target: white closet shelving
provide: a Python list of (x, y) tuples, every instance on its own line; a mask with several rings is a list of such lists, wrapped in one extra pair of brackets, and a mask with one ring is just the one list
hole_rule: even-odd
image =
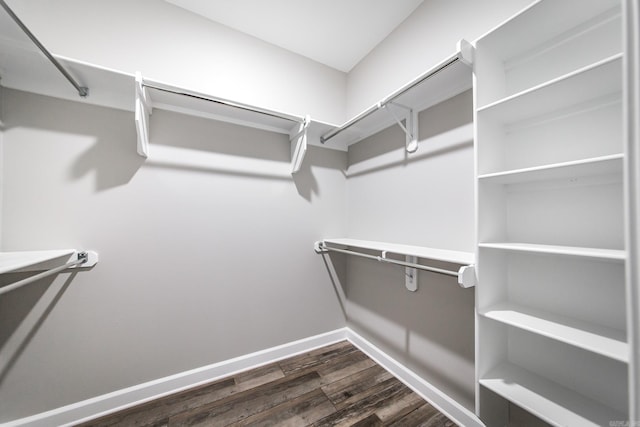
[[(375, 241), (362, 240), (349, 238), (330, 238), (315, 243), (314, 249), (319, 253), (329, 251), (335, 251), (376, 260), (405, 266), (407, 275), (406, 284), (407, 289), (413, 291), (417, 290), (416, 268), (457, 277), (459, 285), (464, 288), (475, 287), (475, 271), (474, 267), (475, 257), (473, 253), (469, 252), (448, 250), (418, 246)], [(431, 267), (417, 264), (418, 259), (431, 260), (460, 265), (457, 271), (437, 267)], [(406, 257), (404, 262), (388, 256), (389, 253)], [(380, 252), (380, 255), (373, 255), (356, 251), (359, 249), (374, 252)]]
[(507, 424), (509, 402), (527, 410), (552, 425), (607, 425), (611, 421), (628, 421), (628, 371), (629, 353), (625, 312), (624, 174), (624, 155), (622, 133), (622, 48), (621, 7), (618, 1), (540, 0), (476, 41), (474, 54), (477, 200), (478, 205), (477, 292), (477, 414), (490, 426)]
[(321, 136), (321, 142), (330, 147), (339, 147), (343, 149), (385, 129), (399, 123), (407, 135), (406, 147), (411, 153), (417, 149), (418, 137), (418, 123), (417, 116), (419, 112), (465, 91), (472, 88), (471, 61), (471, 46), (464, 40), (460, 40), (455, 53), (434, 66), (343, 124), (335, 127)]
[(32, 269), (39, 265), (63, 258), (68, 258), (76, 252), (74, 249), (64, 249), (62, 250), (28, 251), (8, 252), (0, 252), (0, 274), (2, 274), (17, 271), (24, 271), (28, 268)]
[[(88, 88), (89, 96), (81, 97), (60, 73), (17, 28), (8, 15), (0, 11), (0, 57), (2, 61), (2, 86), (10, 88), (95, 105), (110, 107), (134, 112), (138, 131), (137, 152), (144, 157), (148, 156), (149, 132), (149, 118), (154, 108), (233, 123), (288, 135), (292, 143), (292, 173), (299, 171), (308, 144), (321, 146), (320, 136), (336, 126), (303, 116), (299, 116), (230, 100), (142, 77), (56, 55), (52, 55), (76, 81)], [(338, 145), (330, 148), (347, 150), (345, 146)]]

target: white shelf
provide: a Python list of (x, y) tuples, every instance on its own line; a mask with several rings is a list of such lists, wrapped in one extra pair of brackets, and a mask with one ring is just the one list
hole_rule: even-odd
[(380, 251), (385, 251), (401, 255), (415, 256), (419, 258), (436, 260), (454, 263), (462, 265), (472, 265), (475, 261), (474, 253), (439, 249), (417, 246), (381, 242), (361, 240), (346, 238), (323, 239), (325, 244), (359, 248)]
[(544, 245), (538, 244), (497, 242), (495, 243), (481, 243), (477, 246), (481, 248), (494, 249), (519, 252), (525, 252), (554, 255), (582, 257), (607, 261), (624, 262), (626, 258), (626, 254), (624, 250), (607, 249), (584, 247), (579, 247), (552, 245)]
[(62, 258), (68, 258), (76, 252), (74, 249), (64, 249), (60, 250), (30, 251), (6, 252), (0, 252), (0, 274), (17, 271), (23, 271), (28, 268), (30, 269), (39, 265)]
[(500, 303), (483, 310), (480, 314), (491, 319), (554, 339), (558, 340), (577, 347), (591, 351), (616, 360), (627, 363), (629, 358), (629, 347), (626, 341), (626, 332), (589, 323), (511, 303)]
[[(341, 125), (330, 130), (339, 132), (324, 143), (327, 147), (335, 146), (346, 151), (347, 147), (396, 124), (396, 120), (390, 112), (381, 107), (391, 101), (409, 108), (417, 113), (465, 91), (472, 88), (472, 71), (470, 66), (464, 63), (461, 52), (457, 52), (443, 61), (375, 104)], [(402, 114), (400, 110), (394, 109), (396, 115)]]
[(622, 175), (624, 154), (616, 154), (602, 157), (567, 162), (535, 167), (512, 170), (494, 173), (479, 175), (477, 179), (496, 184), (509, 184), (547, 180), (563, 179), (592, 176), (618, 174)]
[[(5, 12), (0, 10), (0, 59), (3, 87), (94, 105), (109, 107), (133, 112), (136, 108), (136, 75), (56, 55), (53, 55), (69, 73), (83, 86), (89, 87), (89, 95), (81, 98), (76, 90), (22, 32)], [(249, 111), (196, 98), (153, 90), (149, 90), (153, 107), (185, 114), (218, 120), (290, 135), (304, 117), (244, 104), (255, 111)], [(336, 126), (311, 119), (307, 132), (309, 145), (325, 146), (320, 143), (320, 136)], [(153, 82), (168, 88), (206, 98), (221, 98), (157, 82)], [(330, 148), (338, 148), (346, 151), (346, 147), (326, 146)], [(244, 105), (229, 100), (229, 104)], [(290, 117), (294, 121), (276, 117)]]
[[(619, 0), (590, 1), (578, 0), (563, 0), (561, 1), (537, 1), (510, 19), (480, 38), (478, 42), (490, 48), (503, 60), (510, 58), (547, 42), (566, 32), (566, 31), (614, 8), (619, 8)], [(544, 21), (544, 25), (539, 24)]]
[(504, 362), (494, 368), (479, 380), (480, 384), (551, 424), (558, 426), (606, 426), (612, 421), (629, 419), (626, 415), (600, 403), (577, 393), (554, 382), (548, 380), (512, 364)]
[(622, 61), (622, 54), (618, 54), (592, 65), (583, 68), (569, 74), (492, 103), (477, 110), (478, 119), (486, 119), (506, 124), (513, 123), (555, 111), (560, 110), (621, 91)]

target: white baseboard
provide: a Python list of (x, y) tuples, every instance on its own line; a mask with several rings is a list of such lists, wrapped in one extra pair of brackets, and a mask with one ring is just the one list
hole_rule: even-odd
[(485, 427), (478, 418), (470, 411), (389, 356), (349, 328), (343, 328), (322, 334), (274, 347), (221, 362), (155, 380), (75, 403), (42, 413), (1, 424), (2, 427), (26, 426), (43, 427), (54, 425), (62, 426), (74, 424), (128, 408), (158, 398), (232, 375), (236, 373), (277, 361), (346, 339), (361, 350), (455, 422), (464, 427)]
[(346, 328), (336, 330), (296, 341), (188, 371), (151, 381), (34, 415), (1, 424), (2, 427), (26, 426), (35, 427), (65, 426), (85, 421), (130, 407), (177, 392), (226, 377), (236, 373), (257, 367), (302, 353), (346, 339)]

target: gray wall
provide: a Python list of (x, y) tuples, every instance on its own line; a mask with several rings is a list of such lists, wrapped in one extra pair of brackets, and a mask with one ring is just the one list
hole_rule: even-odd
[[(313, 242), (327, 235), (344, 235), (346, 153), (311, 147), (302, 170), (293, 180), (287, 173), (290, 147), (287, 136), (156, 110), (152, 116), (150, 158), (144, 162), (135, 152), (136, 138), (132, 113), (85, 105), (4, 89), (2, 109), (5, 126), (3, 149), (4, 202), (2, 212), (3, 250), (82, 248), (99, 251), (100, 261), (91, 271), (61, 275), (52, 283), (47, 280), (0, 297), (0, 422), (25, 416), (119, 389), (342, 327), (345, 320), (321, 259), (312, 251)], [(16, 274), (1, 280), (16, 280)]]
[[(408, 158), (404, 150), (404, 134), (399, 127), (391, 128), (353, 146), (349, 153), (347, 188), (348, 237), (473, 252), (475, 239), (474, 212), (474, 173), (472, 123), (472, 97), (469, 91), (420, 113), (420, 148)], [(347, 325), (364, 337), (473, 411), (474, 391), (474, 289), (460, 289), (454, 277), (419, 271), (419, 290), (415, 293), (407, 291), (404, 285), (404, 269), (359, 257), (348, 257), (345, 275), (340, 279), (346, 298)], [(457, 270), (456, 265), (424, 261), (428, 265)]]
[(350, 71), (347, 77), (347, 115), (352, 116), (372, 105), (450, 56), (455, 52), (457, 42), (464, 37), (470, 43), (535, 0), (425, 0), (410, 16)]
[(162, 0), (8, 0), (9, 5), (30, 29), (51, 52), (74, 59), (130, 73), (141, 71), (144, 77), (223, 98), (302, 116), (309, 114), (315, 119), (341, 124), (345, 119), (346, 74), (193, 13)]

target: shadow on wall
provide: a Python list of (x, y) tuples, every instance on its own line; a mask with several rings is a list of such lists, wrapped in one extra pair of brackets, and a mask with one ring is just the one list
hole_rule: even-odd
[[(322, 255), (335, 291), (350, 327), (435, 386), (471, 408), (473, 403), (474, 329), (474, 290), (461, 288), (454, 277), (423, 271), (418, 271), (418, 289), (415, 293), (407, 290), (404, 283), (404, 268), (376, 262), (372, 260), (332, 253)], [(428, 266), (450, 270), (456, 270), (457, 265), (429, 260)], [(358, 250), (375, 256), (380, 253)]]
[(349, 166), (347, 176), (352, 177), (378, 172), (435, 157), (442, 156), (455, 151), (466, 149), (473, 146), (473, 126), (472, 95), (469, 90), (419, 114), (419, 143), (417, 152), (412, 154), (407, 153), (405, 149), (405, 134), (399, 126), (395, 125), (365, 140), (350, 147), (348, 157)]
[(286, 135), (228, 123), (160, 110), (155, 110), (151, 120), (149, 158), (140, 157), (136, 151), (137, 137), (134, 122), (133, 113), (125, 111), (61, 100), (8, 89), (2, 103), (7, 105), (6, 131), (17, 128), (36, 129), (69, 136), (60, 140), (72, 150), (77, 149), (77, 144), (81, 143), (85, 146), (91, 141), (89, 148), (81, 152), (68, 168), (70, 180), (78, 180), (90, 174), (95, 175), (95, 190), (102, 191), (129, 183), (141, 167), (170, 168), (201, 173), (214, 173), (253, 178), (289, 181), (293, 181), (300, 196), (309, 201), (321, 191), (312, 171), (312, 167), (337, 168), (344, 162), (338, 162), (319, 147), (309, 146), (302, 168), (297, 174), (291, 176), (290, 155), (290, 143)]
[[(62, 280), (56, 280), (56, 276), (44, 278), (3, 295), (0, 300), (0, 388), (11, 369), (45, 322), (77, 274), (75, 271)], [(13, 273), (2, 275), (1, 280), (3, 285), (15, 282), (30, 276), (35, 273)]]
[(287, 135), (257, 129), (249, 127), (159, 110), (156, 110), (151, 121), (149, 157), (145, 163), (146, 167), (169, 168), (205, 173), (215, 173), (243, 177), (276, 180), (293, 181), (300, 196), (310, 202), (314, 196), (320, 196), (320, 188), (312, 172), (312, 167), (337, 168), (340, 164), (322, 148), (309, 145), (302, 167), (298, 173), (291, 175), (291, 156), (289, 139)]
[(78, 148), (76, 142), (87, 146), (87, 139), (92, 141), (91, 146), (79, 155), (69, 169), (70, 179), (76, 180), (93, 173), (95, 177), (95, 189), (100, 191), (127, 184), (132, 178), (143, 163), (143, 159), (136, 154), (136, 134), (132, 113), (108, 108), (85, 105), (81, 103), (61, 100), (14, 90), (6, 90), (3, 101), (6, 118), (6, 132), (16, 128), (34, 129), (70, 136), (63, 139), (56, 135), (56, 140), (62, 141), (66, 146), (60, 145), (55, 148), (69, 152)]

